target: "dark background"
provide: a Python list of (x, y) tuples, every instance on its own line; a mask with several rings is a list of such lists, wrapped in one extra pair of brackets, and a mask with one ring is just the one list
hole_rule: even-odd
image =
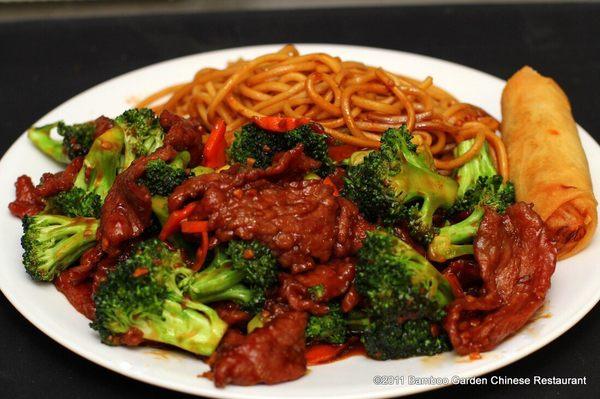
[[(117, 18), (78, 19), (0, 23), (0, 154), (4, 153), (21, 132), (45, 113), (81, 91), (112, 77), (161, 60), (209, 50), (252, 44), (298, 42), (329, 42), (381, 47), (425, 54), (470, 66), (505, 79), (525, 63), (556, 79), (571, 98), (576, 120), (599, 141), (600, 137), (600, 102), (597, 91), (600, 87), (600, 4), (560, 5), (536, 5), (527, 6), (448, 6), (286, 11), (172, 15)], [(187, 396), (140, 383), (99, 367), (65, 349), (34, 328), (0, 295), (0, 398), (182, 398)], [(600, 345), (600, 315), (597, 307), (568, 332), (544, 348), (522, 360), (497, 371), (495, 375), (518, 377), (587, 376), (587, 386), (457, 386), (416, 396), (420, 398), (468, 396), (491, 398), (510, 396), (534, 396), (538, 398), (600, 398), (600, 363), (597, 359)]]

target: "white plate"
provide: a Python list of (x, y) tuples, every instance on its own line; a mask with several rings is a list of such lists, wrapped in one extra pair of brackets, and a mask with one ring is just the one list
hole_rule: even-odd
[[(296, 381), (274, 386), (232, 387), (217, 390), (210, 381), (196, 377), (208, 368), (195, 357), (145, 348), (109, 347), (101, 344), (95, 332), (88, 327), (88, 321), (74, 310), (65, 299), (52, 285), (33, 283), (21, 265), (20, 222), (7, 212), (7, 205), (14, 197), (13, 183), (20, 174), (29, 174), (36, 182), (42, 172), (58, 170), (58, 166), (38, 153), (23, 134), (0, 160), (0, 238), (0, 252), (4, 255), (0, 270), (0, 288), (12, 304), (31, 322), (50, 337), (79, 355), (116, 372), (152, 384), (192, 394), (218, 398), (309, 398), (326, 397), (367, 399), (397, 396), (433, 389), (441, 384), (409, 384), (408, 376), (431, 376), (450, 379), (454, 376), (469, 377), (490, 372), (524, 357), (552, 341), (580, 320), (600, 300), (600, 238), (597, 234), (591, 245), (582, 253), (558, 264), (543, 313), (550, 317), (541, 317), (479, 360), (473, 361), (448, 353), (431, 358), (417, 358), (395, 361), (379, 362), (360, 357), (354, 357), (331, 364), (312, 367), (306, 376)], [(53, 110), (35, 124), (42, 124), (61, 119), (72, 122), (89, 120), (100, 115), (115, 116), (131, 106), (133, 101), (169, 84), (190, 80), (198, 69), (208, 66), (222, 67), (230, 60), (255, 57), (278, 49), (279, 44), (225, 50), (189, 56), (153, 65), (115, 78), (82, 93)], [(356, 60), (418, 78), (433, 76), (435, 83), (462, 100), (482, 107), (496, 117), (500, 117), (499, 101), (504, 82), (497, 78), (463, 66), (419, 55), (380, 49), (339, 45), (298, 45), (302, 53), (325, 52), (350, 60)], [(600, 147), (583, 129), (579, 128), (584, 147), (591, 167), (595, 188), (600, 186)], [(374, 375), (404, 376), (404, 384), (399, 380), (392, 385), (374, 385)]]

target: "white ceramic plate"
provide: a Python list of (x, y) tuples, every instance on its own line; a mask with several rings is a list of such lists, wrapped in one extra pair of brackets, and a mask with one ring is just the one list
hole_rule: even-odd
[[(580, 320), (600, 300), (600, 270), (597, 264), (600, 257), (600, 238), (597, 234), (591, 245), (582, 253), (558, 264), (543, 313), (546, 317), (539, 318), (479, 360), (474, 361), (449, 353), (430, 358), (417, 358), (395, 361), (379, 362), (360, 357), (354, 357), (331, 364), (312, 367), (306, 376), (296, 381), (274, 386), (232, 387), (216, 390), (211, 381), (196, 377), (208, 368), (193, 356), (147, 348), (109, 347), (101, 344), (95, 332), (88, 327), (88, 321), (74, 310), (53, 285), (34, 283), (21, 267), (20, 222), (9, 214), (6, 206), (14, 197), (13, 183), (20, 174), (29, 174), (36, 182), (43, 172), (58, 170), (58, 166), (37, 152), (23, 134), (0, 160), (0, 252), (4, 255), (0, 270), (0, 288), (9, 300), (25, 317), (46, 334), (75, 353), (116, 372), (148, 383), (192, 394), (218, 398), (355, 398), (360, 399), (398, 396), (433, 389), (442, 385), (445, 378), (476, 376), (498, 369), (531, 353), (555, 339)], [(90, 120), (100, 115), (115, 116), (131, 106), (135, 100), (169, 84), (190, 80), (198, 69), (208, 66), (222, 67), (229, 61), (241, 57), (250, 58), (279, 49), (279, 44), (233, 49), (194, 55), (160, 63), (128, 73), (92, 88), (66, 102), (34, 124), (42, 124), (61, 119), (70, 122)], [(480, 106), (496, 117), (500, 117), (499, 101), (504, 82), (497, 78), (463, 66), (419, 55), (387, 50), (361, 47), (323, 44), (298, 46), (302, 53), (325, 52), (350, 60), (356, 60), (418, 78), (433, 76), (435, 83), (464, 101)], [(600, 187), (600, 147), (583, 129), (578, 128), (593, 172), (594, 187)], [(440, 377), (440, 384), (409, 384), (410, 375)], [(375, 385), (373, 381), (375, 375), (404, 376), (404, 383), (398, 379), (391, 385)]]

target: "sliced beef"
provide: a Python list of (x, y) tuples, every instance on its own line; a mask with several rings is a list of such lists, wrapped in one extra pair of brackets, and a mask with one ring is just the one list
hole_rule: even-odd
[(212, 368), (212, 373), (215, 385), (219, 387), (223, 387), (229, 384), (248, 386), (262, 383), (267, 384), (275, 384), (300, 378), (305, 374), (306, 370), (304, 330), (307, 322), (307, 314), (300, 312), (289, 312), (277, 316), (263, 327), (255, 330), (246, 336), (235, 330), (230, 330), (224, 338), (218, 349)]
[(83, 165), (84, 157), (79, 157), (74, 159), (66, 168), (64, 171), (56, 173), (43, 173), (40, 184), (35, 188), (39, 195), (45, 198), (52, 196), (64, 191), (70, 190), (73, 186), (76, 177)]
[(243, 168), (239, 165), (224, 172), (204, 175), (189, 179), (177, 188), (169, 198), (169, 207), (171, 211), (181, 208), (189, 201), (199, 199), (199, 205), (191, 219), (208, 220), (209, 228), (216, 239), (212, 244), (236, 238), (261, 241), (275, 252), (281, 265), (297, 273), (313, 268), (317, 262), (324, 263), (334, 256), (341, 257), (353, 254), (359, 247), (368, 225), (360, 215), (354, 204), (334, 194), (334, 188), (320, 180), (304, 180), (300, 177), (320, 164), (304, 155), (303, 149), (300, 145), (290, 151), (278, 154), (272, 166), (266, 169)]
[(45, 201), (37, 192), (30, 177), (26, 175), (21, 175), (15, 183), (16, 193), (16, 199), (8, 205), (9, 209), (12, 214), (18, 218), (22, 218), (25, 216), (32, 216), (42, 211), (45, 207)]
[(22, 218), (26, 215), (31, 216), (41, 212), (45, 207), (45, 198), (58, 194), (60, 192), (70, 190), (73, 186), (76, 177), (83, 164), (83, 157), (77, 157), (66, 168), (65, 170), (57, 173), (44, 173), (38, 185), (34, 187), (31, 178), (26, 175), (20, 176), (15, 183), (16, 191), (16, 199), (9, 204), (9, 210), (15, 216)]
[(348, 292), (354, 279), (355, 273), (354, 261), (350, 258), (343, 259), (334, 259), (327, 264), (318, 265), (312, 270), (299, 274), (294, 275), (282, 274), (280, 278), (281, 286), (279, 294), (290, 306), (293, 310), (305, 311), (317, 315), (322, 315), (328, 312), (327, 302), (334, 298), (340, 297)]
[[(476, 296), (465, 293), (461, 286), (453, 283), (456, 299), (448, 306), (448, 314), (444, 322), (444, 326), (449, 335), (455, 350), (462, 355), (491, 350), (501, 342), (524, 326), (533, 315), (542, 305), (550, 285), (550, 280), (555, 268), (557, 252), (544, 223), (528, 204), (518, 203), (508, 208), (506, 215), (500, 215), (487, 208), (474, 243), (475, 255), (481, 269), (481, 278), (483, 282), (482, 295)], [(465, 276), (459, 276), (453, 281), (465, 280)], [(472, 274), (466, 265), (462, 271)], [(468, 276), (467, 280), (472, 280), (472, 276)]]
[(137, 183), (139, 179), (145, 172), (147, 163), (152, 160), (159, 159), (166, 161), (173, 159), (177, 153), (172, 147), (167, 146), (159, 149), (149, 156), (136, 159), (127, 169), (118, 175), (107, 196), (101, 212), (100, 223), (97, 235), (103, 251), (109, 254), (114, 255), (120, 252), (122, 245), (128, 241), (139, 236), (152, 223), (151, 194), (146, 187)]
[(202, 142), (202, 136), (205, 132), (199, 121), (193, 119), (183, 118), (165, 110), (160, 114), (160, 124), (167, 133), (164, 140), (164, 145), (173, 147), (176, 151), (182, 151), (187, 150), (191, 154), (190, 162), (190, 166), (195, 166), (199, 164), (201, 160), (203, 147)]

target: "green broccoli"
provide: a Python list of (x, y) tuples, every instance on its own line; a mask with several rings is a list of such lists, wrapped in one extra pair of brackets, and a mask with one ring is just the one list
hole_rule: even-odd
[(103, 202), (115, 179), (118, 171), (124, 140), (123, 131), (117, 127), (113, 127), (95, 139), (88, 153), (84, 159), (83, 165), (74, 182), (74, 187), (97, 194)]
[(114, 127), (95, 139), (88, 153), (84, 159), (83, 165), (75, 179), (73, 188), (49, 198), (45, 212), (73, 217), (77, 216), (98, 218), (104, 200), (116, 178), (121, 158), (121, 153), (123, 145), (123, 132), (119, 127)]
[(404, 125), (397, 129), (388, 129), (382, 136), (380, 150), (368, 153), (361, 161), (349, 166), (343, 194), (357, 204), (368, 219), (375, 222), (380, 221), (386, 224), (394, 224), (402, 220), (407, 221), (412, 235), (421, 242), (429, 242), (436, 232), (433, 223), (433, 214), (440, 208), (449, 208), (456, 200), (457, 182), (450, 178), (436, 173), (433, 164), (433, 158), (425, 146), (419, 147), (412, 142), (412, 137)]
[(274, 155), (279, 152), (290, 150), (299, 144), (303, 144), (305, 153), (310, 157), (321, 162), (321, 166), (316, 172), (319, 176), (324, 177), (332, 173), (334, 169), (334, 164), (328, 153), (327, 138), (325, 135), (317, 133), (314, 124), (306, 124), (285, 133), (277, 133), (269, 132), (261, 128), (254, 124), (248, 124), (242, 127), (241, 131), (236, 132), (234, 141), (229, 150), (228, 157), (232, 160), (239, 163), (245, 164), (250, 159), (254, 160), (253, 166), (259, 168), (265, 168), (271, 165)]
[(434, 334), (432, 328), (446, 316), (445, 308), (453, 299), (452, 291), (449, 283), (441, 273), (413, 248), (388, 230), (379, 229), (368, 233), (358, 254), (355, 283), (358, 292), (366, 303), (362, 315), (350, 315), (347, 322), (348, 328), (354, 333), (358, 333), (370, 357), (382, 360), (434, 354), (450, 349), (445, 335)]
[(190, 158), (189, 152), (183, 151), (169, 164), (164, 161), (159, 159), (148, 162), (144, 176), (137, 182), (147, 187), (153, 196), (169, 196), (175, 188), (188, 178), (188, 174), (185, 170)]
[(126, 111), (115, 119), (116, 124), (124, 131), (125, 145), (125, 153), (121, 169), (126, 169), (136, 158), (150, 154), (163, 145), (163, 141), (165, 133), (160, 124), (157, 116), (149, 109), (144, 108), (140, 109), (131, 109)]
[(47, 200), (47, 205), (44, 211), (45, 213), (63, 215), (70, 217), (88, 217), (99, 218), (102, 205), (102, 201), (99, 195), (93, 192), (88, 192), (83, 189), (78, 187), (75, 187), (68, 191), (61, 192)]
[(256, 241), (236, 241), (228, 242), (224, 247), (218, 248), (215, 252), (214, 258), (208, 267), (190, 277), (183, 282), (185, 289), (193, 299), (204, 303), (208, 303), (216, 301), (229, 300), (239, 303), (246, 310), (256, 314), (264, 304), (266, 291), (277, 283), (277, 271), (275, 257), (267, 247)]
[(369, 316), (359, 311), (353, 311), (348, 315), (344, 315), (337, 304), (332, 304), (328, 314), (321, 316), (310, 315), (305, 334), (308, 343), (344, 344), (352, 334), (359, 336), (369, 356), (374, 359), (379, 360), (397, 359), (418, 356), (431, 356), (451, 349), (447, 336), (442, 331), (437, 324), (426, 319), (405, 320), (400, 321), (396, 318), (380, 318), (375, 315)]
[(379, 318), (426, 318), (432, 321), (440, 321), (445, 315), (444, 307), (453, 300), (452, 290), (449, 283), (441, 273), (413, 248), (389, 231), (380, 229), (368, 233), (358, 254), (359, 259), (356, 268), (356, 276), (355, 280), (357, 291), (367, 302), (370, 313)]
[(361, 336), (361, 340), (369, 357), (378, 360), (384, 360), (405, 358), (417, 356), (430, 356), (451, 350), (451, 347), (447, 336), (442, 333), (434, 335), (432, 331), (434, 328), (432, 323), (425, 319), (407, 320), (402, 323), (392, 319), (380, 319), (368, 324)]
[(310, 315), (307, 326), (305, 330), (305, 336), (308, 343), (317, 342), (335, 344), (341, 344), (345, 343), (348, 337), (348, 328), (346, 320), (338, 304), (334, 303), (329, 305), (329, 311), (327, 314), (320, 316)]
[(27, 134), (28, 139), (43, 153), (60, 163), (68, 164), (70, 161), (64, 149), (62, 142), (51, 137), (51, 131), (59, 125), (59, 121), (55, 123), (49, 124), (39, 127), (32, 127), (28, 129)]
[[(470, 161), (459, 167), (456, 173), (459, 186), (459, 197), (455, 204), (447, 212), (452, 215), (470, 214), (466, 218), (457, 223), (441, 227), (438, 234), (432, 240), (428, 248), (428, 258), (434, 261), (442, 262), (459, 256), (473, 254), (473, 241), (485, 212), (483, 207), (488, 207), (502, 214), (515, 201), (515, 193), (513, 184), (509, 182), (504, 182), (502, 177), (498, 175), (490, 155), (486, 143), (479, 154)], [(465, 140), (456, 147), (456, 156), (463, 154), (473, 145), (473, 140)]]
[[(55, 160), (61, 163), (68, 163), (73, 159), (77, 157), (86, 155), (93, 141), (95, 130), (95, 126), (93, 122), (89, 122), (78, 124), (68, 125), (61, 121), (39, 127), (31, 127), (27, 133), (30, 140), (38, 149)], [(62, 141), (51, 138), (51, 131), (56, 128), (58, 134), (63, 137)]]
[(203, 303), (186, 298), (179, 285), (182, 280), (193, 274), (192, 270), (185, 267), (179, 252), (169, 250), (165, 244), (155, 238), (137, 244), (130, 256), (117, 264), (115, 269), (99, 287), (93, 297), (96, 308), (96, 320), (89, 326), (98, 331), (103, 342), (109, 345), (119, 343), (118, 337), (134, 329), (141, 332), (143, 339), (175, 346), (195, 354), (208, 356), (214, 352), (227, 328), (227, 324), (220, 319), (216, 311)]
[(63, 143), (62, 143), (64, 151), (71, 160), (80, 156), (85, 156), (89, 151), (94, 140), (95, 130), (95, 125), (93, 122), (89, 122), (78, 124), (68, 125), (59, 121), (57, 129), (58, 134), (63, 137)]
[(37, 281), (51, 281), (61, 272), (77, 260), (84, 252), (96, 243), (96, 232), (100, 222), (96, 219), (90, 218), (73, 218), (57, 215), (39, 214), (34, 216), (26, 216), (23, 220), (23, 235), (21, 239), (21, 244), (24, 250), (23, 257), (23, 263), (27, 272)]

